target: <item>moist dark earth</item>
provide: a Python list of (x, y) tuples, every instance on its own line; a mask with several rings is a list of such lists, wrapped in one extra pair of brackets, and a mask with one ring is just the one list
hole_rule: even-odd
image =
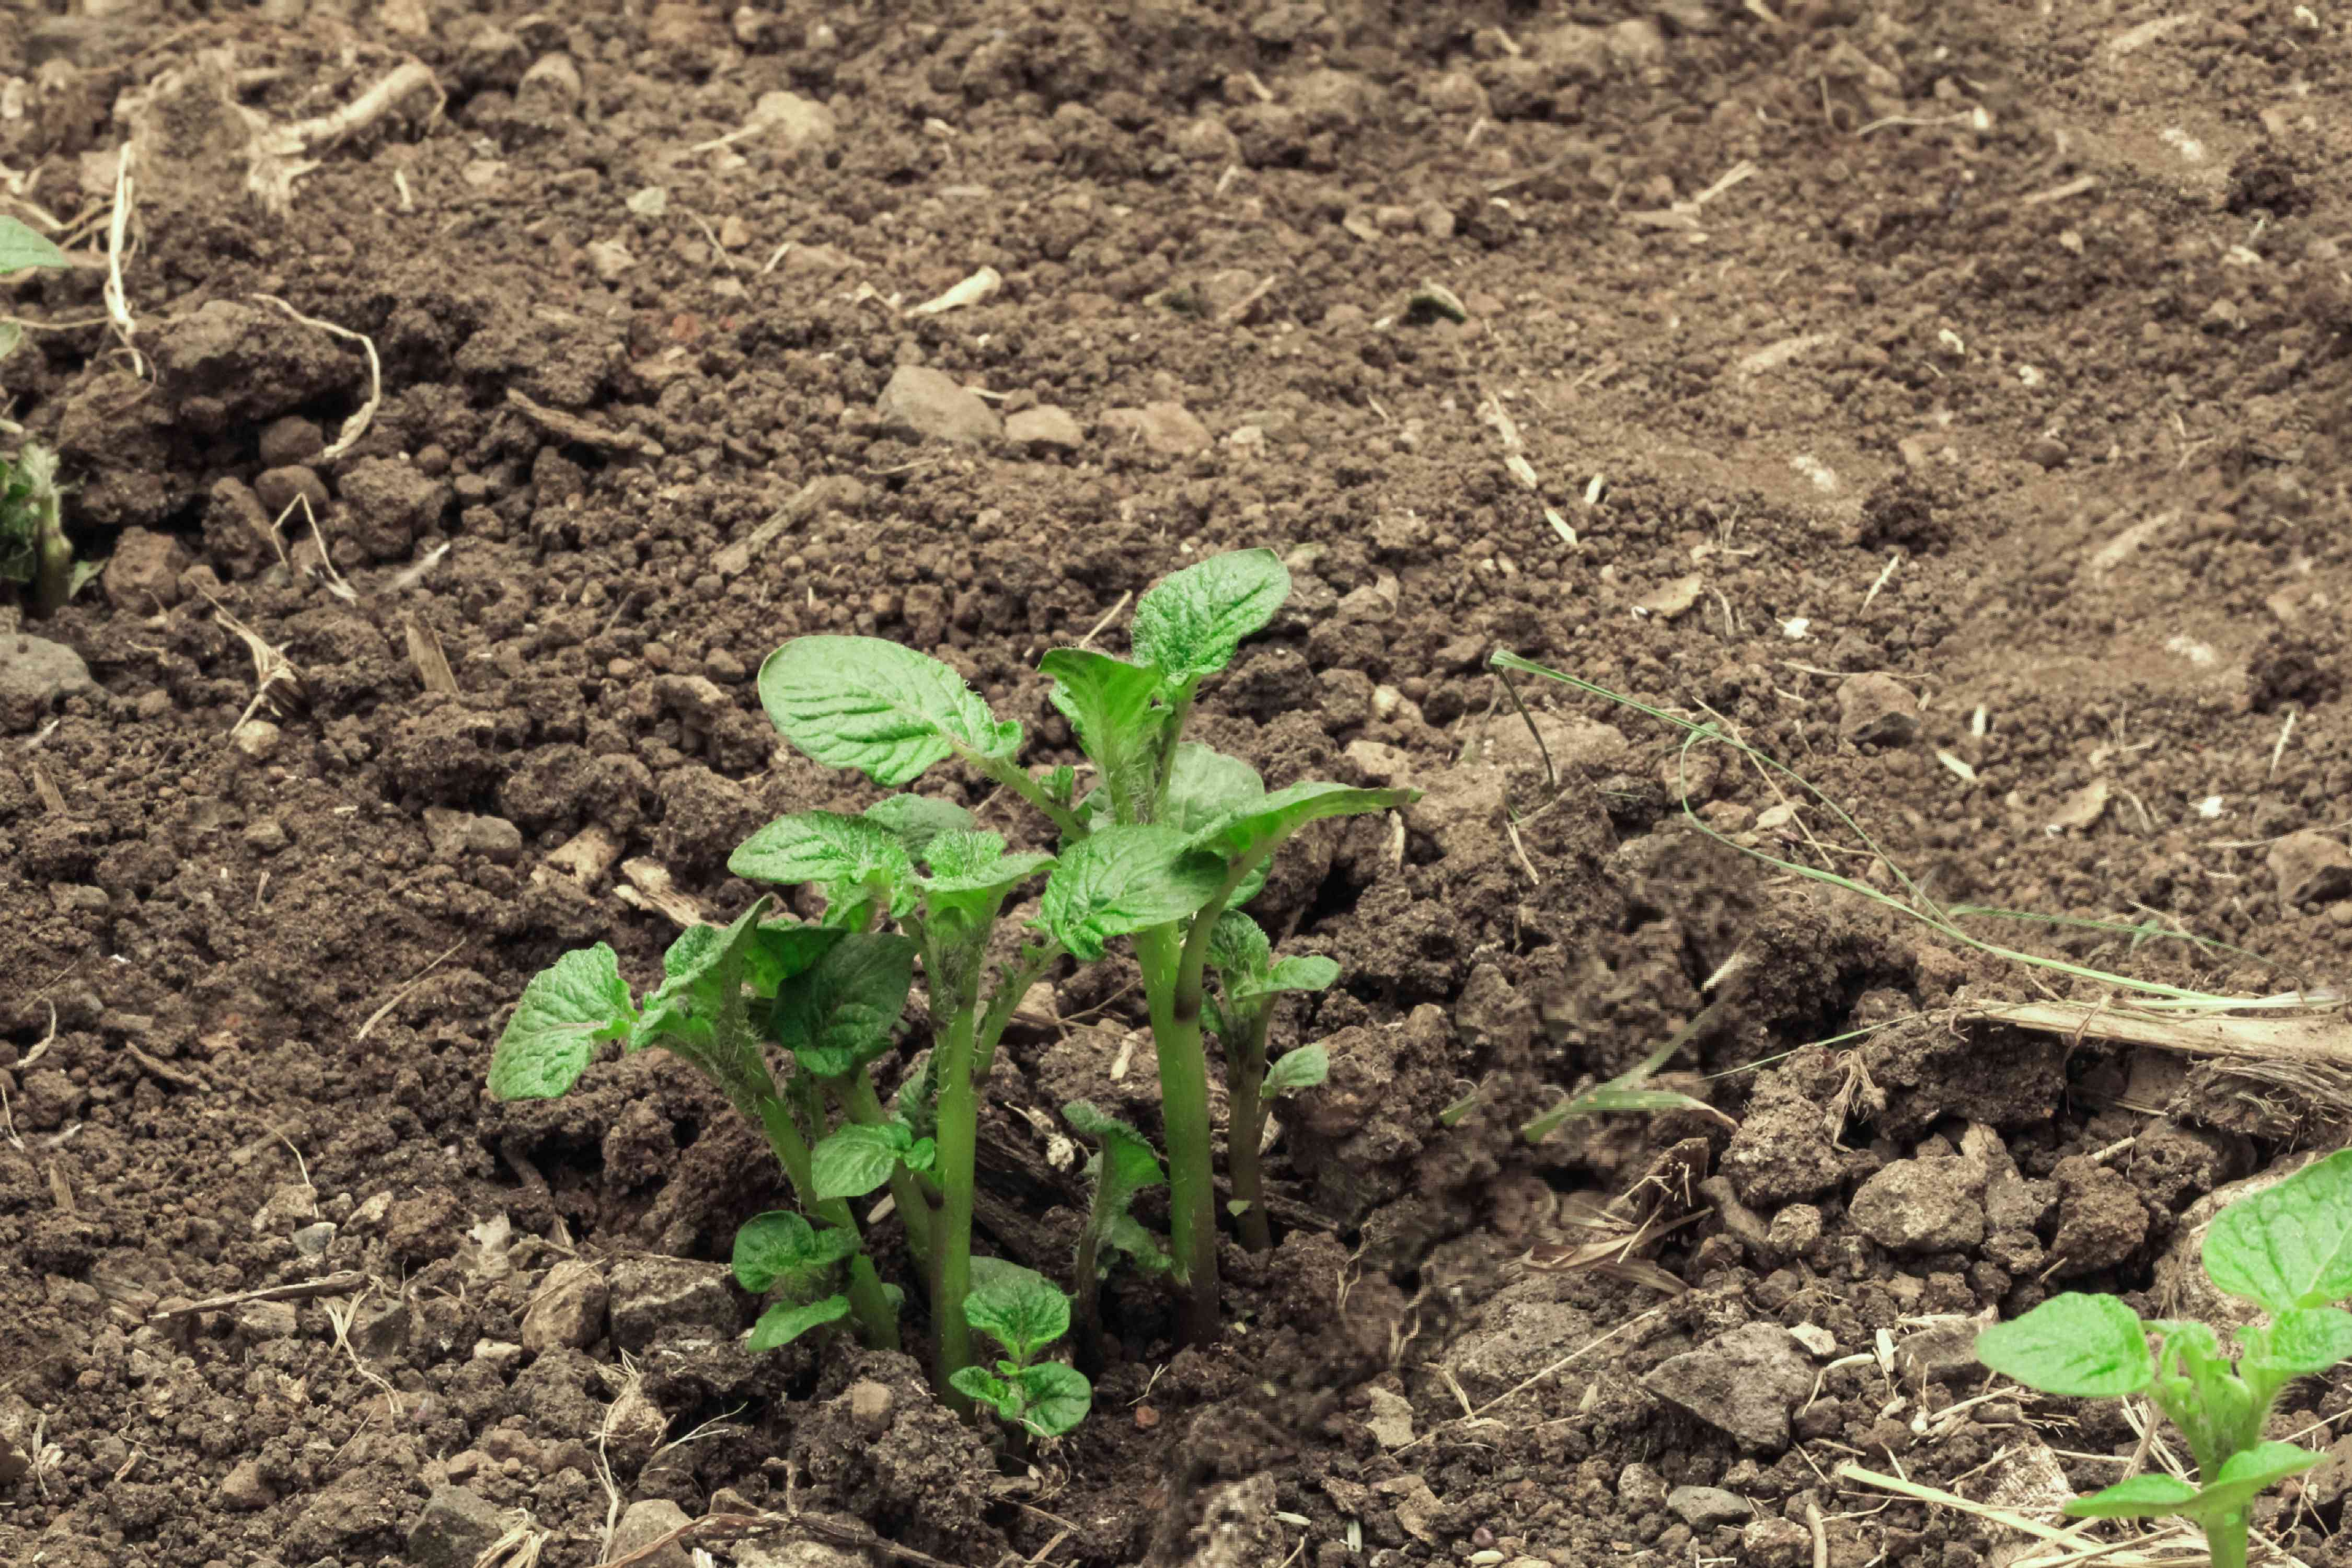
[[(5, 417), (63, 455), (70, 529), (104, 574), (57, 616), (0, 627), (0, 1560), (62, 1568), (611, 1562), (706, 1514), (785, 1513), (802, 1524), (699, 1545), (735, 1564), (956, 1563), (1983, 1565), (2015, 1557), (2022, 1534), (1838, 1476), (1847, 1463), (2051, 1519), (2067, 1487), (2105, 1485), (2137, 1440), (2119, 1413), (1994, 1385), (1968, 1352), (1975, 1320), (2070, 1288), (2116, 1290), (2151, 1314), (2213, 1191), (2343, 1137), (2343, 1066), (2282, 1073), (1958, 1022), (1954, 1002), (2104, 991), (2008, 963), (1740, 849), (1927, 897), (2138, 928), (1960, 923), (1982, 939), (2231, 994), (2336, 987), (2352, 953), (2345, 605), (2352, 590), (2352, 41), (2331, 6), (1719, 2), (658, 5), (131, 1), (0, 16), (0, 209), (54, 234), (79, 265), (0, 283), (24, 342), (0, 363)], [(602, 1062), (565, 1101), (499, 1106), (481, 1088), (488, 1051), (523, 981), (568, 947), (605, 939), (642, 984), (680, 922), (740, 910), (726, 853), (772, 816), (871, 798), (781, 744), (751, 678), (790, 636), (856, 631), (937, 653), (1030, 732), (1033, 764), (1076, 760), (1034, 661), (1087, 635), (1118, 650), (1133, 594), (1189, 560), (1265, 545), (1291, 565), (1292, 605), (1206, 695), (1198, 731), (1266, 772), (1422, 788), (1408, 813), (1308, 836), (1256, 908), (1285, 950), (1338, 958), (1341, 986), (1285, 1011), (1276, 1043), (1328, 1042), (1333, 1079), (1280, 1113), (1276, 1251), (1228, 1250), (1228, 1332), (1180, 1352), (1167, 1300), (1120, 1276), (1093, 1419), (1018, 1457), (940, 1409), (909, 1358), (740, 1348), (752, 1307), (722, 1267), (734, 1225), (784, 1198), (753, 1135), (669, 1058)], [(1156, 1124), (1141, 1002), (1119, 967), (1057, 980), (1000, 1065), (985, 1139), (982, 1247), (1065, 1278), (1085, 1194), (1053, 1111), (1080, 1093)], [(1532, 1149), (1516, 1127), (1699, 1020), (1659, 1080), (1714, 1108), (1576, 1120)], [(2256, 1524), (2306, 1565), (2341, 1564), (2352, 1450), (2263, 1504)], [(1485, 663), (1502, 647), (1742, 737), (1852, 814), (1653, 716)], [(2293, 1387), (2274, 1433), (2326, 1447), (2352, 1402), (2345, 1374)], [(976, 777), (940, 769), (939, 786), (1010, 827)]]

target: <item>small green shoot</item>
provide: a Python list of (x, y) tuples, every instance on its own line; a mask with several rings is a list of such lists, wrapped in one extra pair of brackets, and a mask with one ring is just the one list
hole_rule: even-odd
[(2352, 1299), (2352, 1151), (2342, 1151), (2225, 1208), (2208, 1227), (2200, 1258), (2207, 1276), (2223, 1293), (2256, 1303), (2270, 1321), (2237, 1331), (2233, 1356), (2203, 1322), (2142, 1320), (2116, 1299), (2073, 1292), (2053, 1297), (2020, 1319), (1984, 1330), (1977, 1338), (1977, 1355), (1985, 1365), (2031, 1387), (2070, 1397), (2121, 1397), (2145, 1392), (2187, 1437), (2202, 1486), (2164, 1474), (2141, 1474), (2066, 1504), (2074, 1517), (2184, 1517), (2203, 1528), (2214, 1568), (2243, 1568), (2248, 1560), (2250, 1504), (2272, 1484), (2318, 1464), (2323, 1456), (2292, 1444), (2262, 1439), (2272, 1406), (2287, 1383), (2324, 1373), (2352, 1357), (2352, 1314), (2336, 1304)]
[(1080, 1237), (1074, 1267), (1079, 1348), (1082, 1364), (1099, 1366), (1099, 1290), (1116, 1258), (1125, 1257), (1144, 1272), (1164, 1276), (1173, 1268), (1161, 1241), (1129, 1212), (1138, 1195), (1166, 1182), (1159, 1159), (1140, 1132), (1087, 1101), (1073, 1101), (1064, 1107), (1064, 1117), (1074, 1130), (1099, 1144), (1099, 1152), (1089, 1160), (1092, 1194), (1087, 1223)]
[(979, 1406), (992, 1409), (1001, 1420), (1027, 1432), (1047, 1436), (1064, 1436), (1083, 1422), (1091, 1406), (1091, 1385), (1084, 1374), (1066, 1363), (1036, 1359), (1070, 1330), (1071, 1300), (1036, 1272), (997, 1259), (979, 1257), (971, 1260), (972, 1289), (963, 1302), (963, 1315), (970, 1325), (994, 1339), (1007, 1353), (990, 1368), (975, 1364), (960, 1368), (951, 1380), (956, 1389)]
[(0, 580), (31, 589), (26, 604), (33, 615), (43, 617), (61, 607), (98, 574), (100, 563), (77, 563), (62, 525), (62, 491), (56, 481), (57, 458), (50, 449), (27, 440), (13, 461), (0, 458)]
[(1324, 1083), (1329, 1070), (1326, 1047), (1318, 1043), (1297, 1047), (1268, 1062), (1268, 1034), (1277, 1005), (1285, 994), (1326, 990), (1339, 980), (1339, 966), (1327, 956), (1308, 955), (1274, 960), (1267, 934), (1248, 915), (1228, 908), (1211, 934), (1208, 963), (1218, 980), (1223, 996), (1210, 1005), (1210, 1026), (1224, 1051), (1230, 1096), (1228, 1165), (1234, 1196), (1231, 1207), (1244, 1242), (1254, 1250), (1266, 1250), (1273, 1243), (1264, 1200), (1259, 1155), (1271, 1100)]

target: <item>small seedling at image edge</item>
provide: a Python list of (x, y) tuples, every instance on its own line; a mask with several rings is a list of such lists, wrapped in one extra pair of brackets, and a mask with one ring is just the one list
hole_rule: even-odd
[(2203, 1528), (2213, 1568), (2243, 1568), (2248, 1562), (2250, 1510), (2268, 1487), (2318, 1464), (2324, 1456), (2288, 1442), (2263, 1440), (2263, 1427), (2278, 1394), (2291, 1381), (2325, 1373), (2352, 1356), (2352, 1314), (2336, 1304), (2352, 1299), (2352, 1151), (2342, 1151), (2223, 1209), (2208, 1226), (2200, 1260), (2208, 1278), (2223, 1293), (2261, 1306), (2270, 1321), (2237, 1331), (2234, 1359), (2206, 1323), (2161, 1320), (2144, 1321), (2119, 1299), (2074, 1292), (2054, 1297), (2016, 1321), (1984, 1330), (1975, 1347), (1983, 1364), (2028, 1386), (2068, 1397), (2120, 1397), (2145, 1392), (2188, 1439), (2201, 1484), (2160, 1472), (2141, 1473), (2066, 1504), (2067, 1514), (2084, 1518), (2183, 1517)]
[[(1160, 1067), (1166, 1170), (1135, 1130), (1073, 1104), (1072, 1126), (1100, 1143), (1095, 1207), (1076, 1259), (1082, 1339), (1097, 1331), (1098, 1279), (1115, 1256), (1177, 1284), (1186, 1341), (1204, 1343), (1218, 1331), (1215, 1193), (1204, 1025), (1223, 1044), (1234, 1110), (1229, 1147), (1234, 1213), (1245, 1245), (1270, 1245), (1257, 1163), (1267, 1098), (1321, 1081), (1327, 1063), (1318, 1045), (1267, 1058), (1269, 1018), (1281, 993), (1328, 987), (1339, 975), (1328, 958), (1281, 958), (1239, 909), (1262, 889), (1275, 851), (1316, 820), (1403, 806), (1412, 793), (1310, 781), (1270, 792), (1248, 763), (1181, 739), (1196, 692), (1287, 599), (1288, 573), (1262, 549), (1213, 557), (1160, 582), (1138, 600), (1131, 660), (1080, 648), (1054, 649), (1040, 664), (1095, 775), (1085, 794), (1073, 766), (1034, 775), (1018, 761), (1023, 737), (939, 659), (881, 639), (825, 635), (795, 639), (767, 658), (758, 679), (763, 707), (782, 734), (810, 757), (894, 790), (953, 757), (1032, 806), (1050, 827), (1055, 848), (1017, 850), (954, 802), (891, 794), (856, 816), (813, 810), (778, 818), (737, 847), (729, 868), (745, 879), (814, 889), (824, 907), (814, 924), (768, 919), (764, 899), (728, 928), (696, 927), (672, 944), (663, 983), (637, 1006), (608, 946), (571, 952), (530, 984), (493, 1057), (489, 1087), (502, 1099), (564, 1093), (606, 1041), (670, 1049), (706, 1073), (737, 1109), (764, 1129), (800, 1208), (757, 1216), (737, 1237), (734, 1270), (746, 1289), (775, 1294), (753, 1335), (763, 1347), (845, 1322), (871, 1345), (897, 1345), (898, 1300), (882, 1283), (845, 1202), (887, 1187), (905, 1226), (931, 1315), (935, 1382), (956, 1402), (974, 1401), (1029, 1432), (1057, 1436), (1084, 1415), (1084, 1375), (1039, 1355), (1068, 1331), (1071, 1301), (1041, 1276), (971, 1253), (979, 1100), (1004, 1030), (1029, 988), (1064, 962), (1099, 963), (1114, 941), (1130, 939), (1139, 962)], [(886, 1105), (870, 1069), (894, 1045), (918, 970), (928, 999), (929, 1056)], [(998, 918), (1019, 888), (1043, 875), (1037, 916), (1007, 959), (996, 952)], [(1165, 1249), (1129, 1212), (1138, 1193), (1166, 1180), (1171, 1228)], [(973, 1361), (974, 1327), (1009, 1352), (990, 1370)]]

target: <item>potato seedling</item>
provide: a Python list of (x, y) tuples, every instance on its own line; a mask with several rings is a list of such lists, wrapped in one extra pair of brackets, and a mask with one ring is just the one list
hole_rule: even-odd
[(2263, 1440), (2263, 1426), (2279, 1393), (2293, 1380), (2326, 1372), (2352, 1356), (2352, 1314), (2336, 1304), (2352, 1298), (2352, 1152), (2344, 1150), (2223, 1209), (2208, 1228), (2200, 1258), (2207, 1276), (2221, 1292), (2262, 1306), (2270, 1321), (2237, 1331), (2234, 1359), (2206, 1323), (2141, 1319), (2116, 1298), (2072, 1292), (2054, 1297), (2018, 1320), (1984, 1330), (1975, 1346), (1984, 1365), (2032, 1387), (2061, 1395), (2116, 1398), (2145, 1391), (2188, 1439), (2202, 1485), (2157, 1471), (2132, 1477), (2065, 1505), (2073, 1517), (2184, 1517), (2202, 1527), (2214, 1568), (2242, 1568), (2248, 1560), (2250, 1505), (2268, 1486), (2318, 1464), (2323, 1456), (2290, 1443)]
[[(1213, 557), (1159, 583), (1138, 601), (1131, 660), (1079, 648), (1054, 649), (1040, 664), (1096, 775), (1085, 795), (1070, 765), (1037, 777), (1020, 763), (1022, 726), (1002, 720), (944, 663), (887, 640), (835, 635), (796, 638), (765, 660), (758, 680), (763, 707), (782, 734), (810, 757), (895, 789), (952, 757), (1032, 805), (1054, 829), (1055, 851), (1016, 850), (955, 803), (893, 794), (859, 814), (797, 812), (761, 827), (730, 858), (739, 877), (813, 889), (824, 906), (814, 925), (766, 920), (764, 899), (731, 926), (686, 931), (670, 951), (664, 984), (635, 1007), (608, 947), (568, 954), (530, 984), (493, 1058), (489, 1087), (502, 1098), (559, 1094), (575, 1081), (602, 1041), (666, 1047), (691, 1061), (767, 1132), (803, 1214), (760, 1215), (737, 1238), (737, 1272), (748, 1289), (786, 1288), (761, 1321), (763, 1344), (846, 1319), (873, 1344), (896, 1343), (897, 1319), (844, 1202), (887, 1187), (905, 1225), (931, 1309), (937, 1383), (1035, 1431), (1056, 1431), (1084, 1378), (1035, 1356), (1067, 1329), (1068, 1300), (1051, 1335), (1005, 1316), (1009, 1275), (971, 1251), (979, 1104), (1002, 1035), (1027, 990), (1066, 957), (1094, 963), (1121, 937), (1137, 949), (1159, 1058), (1171, 1200), (1171, 1247), (1163, 1256), (1127, 1210), (1160, 1171), (1141, 1138), (1106, 1118), (1074, 1124), (1106, 1144), (1077, 1282), (1088, 1328), (1106, 1248), (1159, 1263), (1182, 1287), (1184, 1337), (1203, 1342), (1217, 1331), (1216, 1210), (1203, 1024), (1207, 976), (1220, 975), (1224, 997), (1215, 1016), (1234, 1090), (1233, 1184), (1251, 1241), (1266, 1240), (1256, 1162), (1264, 1095), (1320, 1080), (1322, 1058), (1313, 1047), (1265, 1063), (1265, 1016), (1279, 991), (1328, 985), (1338, 972), (1327, 960), (1274, 961), (1264, 933), (1234, 911), (1262, 888), (1274, 851), (1315, 820), (1403, 805), (1412, 793), (1309, 782), (1270, 792), (1249, 763), (1181, 739), (1197, 690), (1287, 598), (1289, 575), (1268, 551)], [(886, 1108), (869, 1068), (889, 1047), (919, 967), (928, 997), (929, 1057)], [(1013, 893), (1042, 874), (1038, 915), (1009, 960), (995, 954), (996, 923)], [(992, 1374), (973, 1365), (970, 1331), (976, 1322), (1011, 1352)], [(791, 1067), (781, 1081), (769, 1064), (769, 1046)]]
[(992, 1408), (1001, 1419), (1027, 1431), (1055, 1437), (1069, 1432), (1083, 1421), (1092, 1404), (1088, 1380), (1070, 1365), (1035, 1358), (1066, 1333), (1070, 1325), (1070, 1299), (1036, 1272), (997, 1259), (982, 1258), (972, 1260), (973, 1287), (963, 1303), (968, 1322), (998, 1342), (1007, 1353), (991, 1370), (976, 1364), (960, 1368), (951, 1380), (954, 1387), (980, 1407)]
[(13, 461), (0, 458), (0, 580), (31, 589), (27, 606), (37, 616), (47, 616), (66, 604), (99, 570), (97, 563), (76, 563), (62, 525), (61, 492), (56, 482), (56, 456), (49, 449), (27, 440)]

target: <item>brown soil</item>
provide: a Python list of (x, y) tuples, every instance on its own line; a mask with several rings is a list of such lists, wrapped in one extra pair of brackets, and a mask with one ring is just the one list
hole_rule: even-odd
[[(788, 1505), (834, 1523), (772, 1562), (832, 1563), (862, 1527), (948, 1563), (1812, 1562), (1815, 1510), (1833, 1564), (1963, 1568), (2015, 1537), (1826, 1479), (1844, 1458), (1971, 1490), (2027, 1415), (2071, 1419), (2056, 1448), (2130, 1451), (2113, 1413), (2001, 1400), (1936, 1418), (1979, 1386), (1966, 1358), (1846, 1361), (2070, 1283), (2141, 1291), (2188, 1205), (2323, 1127), (2294, 1088), (2166, 1073), (2161, 1058), (1899, 1019), (2026, 978), (1709, 841), (1670, 807), (1684, 786), (1718, 830), (1885, 880), (1825, 812), (1778, 830), (1767, 782), (1647, 719), (1531, 685), (1559, 786), (1482, 663), (1507, 647), (1668, 709), (1714, 712), (1845, 805), (1937, 899), (2193, 929), (2286, 964), (2279, 974), (2098, 932), (1985, 934), (2239, 990), (2341, 982), (2352, 944), (2352, 864), (2275, 864), (2260, 841), (2352, 816), (2344, 645), (2352, 397), (2352, 42), (2335, 9), (1798, 0), (1797, 5), (1008, 0), (832, 7), (268, 0), (257, 10), (140, 1), (0, 16), (0, 163), (24, 201), (68, 222), (112, 202), (111, 149), (136, 134), (132, 355), (100, 322), (103, 266), (0, 285), (33, 332), (0, 366), (10, 417), (65, 453), (74, 522), (106, 580), (33, 634), (75, 649), (94, 683), (32, 679), (34, 647), (0, 637), (0, 1559), (72, 1568), (471, 1561), (516, 1510), (551, 1568), (595, 1563), (615, 1509), (666, 1499), (689, 1516)], [(1270, 929), (1346, 964), (1344, 985), (1284, 1025), (1334, 1045), (1335, 1083), (1295, 1107), (1273, 1158), (1286, 1238), (1270, 1258), (1231, 1252), (1233, 1331), (1215, 1349), (1172, 1353), (1165, 1303), (1122, 1285), (1094, 1421), (1028, 1464), (1001, 1463), (929, 1401), (911, 1363), (740, 1352), (749, 1303), (709, 1269), (740, 1218), (780, 1199), (751, 1137), (676, 1062), (606, 1064), (561, 1103), (488, 1103), (483, 1066), (521, 982), (567, 946), (609, 939), (641, 980), (674, 932), (659, 889), (719, 915), (742, 906), (725, 853), (769, 815), (863, 797), (775, 742), (747, 675), (785, 637), (851, 629), (938, 651), (1066, 758), (1034, 664), (1190, 556), (1264, 543), (1289, 555), (1301, 592), (1207, 701), (1204, 735), (1288, 777), (1397, 777), (1430, 790), (1401, 844), (1368, 823), (1297, 850), (1263, 905)], [(986, 1245), (1060, 1272), (1082, 1194), (1027, 1116), (1081, 1089), (1150, 1121), (1150, 1070), (1108, 1071), (1139, 1012), (1115, 973), (1063, 984), (1065, 1027), (1015, 1041), (991, 1128)], [(1747, 1442), (1676, 1409), (1646, 1374), (1751, 1322), (1810, 1328), (1817, 1387)], [(1580, 1122), (1531, 1151), (1509, 1129), (1564, 1090), (1625, 1069), (1701, 1009), (1717, 1011), (1669, 1079), (1724, 1110)], [(279, 213), (242, 194), (250, 127), (331, 113), (413, 58), (439, 84), (308, 159)], [(1077, 428), (956, 445), (876, 412), (902, 365), (987, 390), (997, 417), (1052, 405)], [(1673, 1229), (1633, 1270), (1557, 1269), (1580, 1203), (1627, 1194)], [(573, 1343), (526, 1350), (525, 1305), (575, 1256), (611, 1295)], [(2306, 1563), (2342, 1564), (2339, 1481), (2271, 1521)], [(383, 395), (355, 445), (319, 457), (369, 392), (357, 348), (252, 301), (260, 293), (373, 340)], [(299, 671), (234, 742), (257, 673), (232, 616)], [(969, 309), (902, 315), (985, 266), (1003, 289)], [(319, 1294), (173, 1314), (173, 1305), (334, 1276)], [(2344, 1376), (2292, 1395), (2297, 1426), (2352, 1409)], [(801, 109), (716, 148), (779, 90)], [(1601, 1335), (1602, 1349), (1463, 1421)], [(1882, 1032), (1702, 1080), (1874, 1023)]]

